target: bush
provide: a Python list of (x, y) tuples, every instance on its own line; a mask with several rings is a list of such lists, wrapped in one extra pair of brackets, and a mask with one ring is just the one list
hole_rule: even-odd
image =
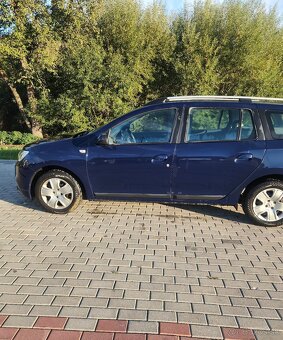
[(12, 145), (22, 145), (26, 144), (31, 143), (38, 140), (39, 138), (32, 135), (33, 134), (27, 133), (22, 133), (18, 131), (13, 131), (9, 132), (5, 131), (0, 131), (0, 146), (1, 144)]

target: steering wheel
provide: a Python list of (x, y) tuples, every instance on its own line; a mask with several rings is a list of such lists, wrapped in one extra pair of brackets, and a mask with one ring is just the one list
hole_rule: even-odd
[(125, 142), (132, 143), (136, 143), (136, 140), (134, 136), (129, 127), (130, 126), (128, 126), (124, 127), (121, 131), (122, 137), (123, 138)]

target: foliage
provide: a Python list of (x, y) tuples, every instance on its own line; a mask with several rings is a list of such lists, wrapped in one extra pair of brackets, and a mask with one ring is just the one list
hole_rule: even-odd
[[(1, 0), (0, 5), (0, 118), (15, 128), (17, 122), (35, 134), (40, 134), (42, 129), (45, 134), (51, 135), (74, 132), (98, 127), (112, 119), (157, 97), (173, 95), (199, 95), (203, 94), (273, 96), (283, 97), (283, 26), (276, 9), (267, 11), (261, 0), (225, 0), (221, 3), (210, 0), (195, 0), (193, 7), (188, 6), (174, 16), (167, 13), (161, 1), (156, 0), (146, 7), (142, 5), (140, 0)], [(11, 124), (10, 117), (15, 118)]]
[(18, 157), (18, 153), (22, 150), (18, 147), (16, 148), (14, 147), (0, 146), (0, 159), (11, 160), (17, 160)]
[(8, 131), (0, 131), (0, 145), (23, 145), (34, 142), (34, 141), (38, 140), (38, 137), (33, 136), (31, 133), (22, 133), (18, 131), (6, 132)]

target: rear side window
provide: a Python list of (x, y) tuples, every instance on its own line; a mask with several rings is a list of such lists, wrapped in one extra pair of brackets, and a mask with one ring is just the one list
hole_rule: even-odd
[(250, 110), (242, 110), (242, 120), (240, 132), (240, 140), (249, 140), (254, 139), (256, 138), (256, 134), (253, 122), (252, 115)]
[(283, 112), (277, 111), (269, 111), (266, 113), (267, 121), (268, 121), (271, 134), (274, 139), (283, 139)]
[(250, 110), (213, 108), (192, 108), (189, 113), (187, 121), (186, 142), (202, 142), (225, 141), (248, 140), (255, 139), (256, 135), (252, 117)]

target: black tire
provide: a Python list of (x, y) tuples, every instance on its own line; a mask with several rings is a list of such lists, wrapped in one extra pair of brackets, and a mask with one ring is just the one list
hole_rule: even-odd
[[(273, 221), (269, 221), (258, 217), (254, 210), (253, 206), (254, 202), (256, 204), (255, 200), (258, 194), (266, 190), (270, 189), (271, 194), (273, 189), (278, 189), (283, 191), (283, 183), (280, 181), (271, 179), (259, 184), (252, 188), (244, 195), (242, 205), (244, 211), (247, 216), (255, 222), (255, 224), (267, 227), (272, 227), (281, 226), (283, 223), (283, 212), (281, 218), (281, 213), (277, 214), (280, 219)], [(264, 214), (260, 216), (264, 217)], [(272, 196), (269, 197), (272, 198)], [(276, 205), (275, 208), (276, 211)], [(283, 199), (282, 202), (283, 204)]]
[[(82, 193), (81, 188), (78, 182), (69, 174), (61, 170), (54, 169), (47, 172), (40, 176), (37, 181), (35, 185), (35, 198), (44, 209), (49, 212), (57, 214), (64, 214), (76, 209), (80, 202), (82, 197)], [(53, 182), (58, 184), (57, 192), (52, 186)], [(50, 192), (52, 196), (44, 195), (44, 190), (47, 190), (48, 194)], [(69, 191), (66, 193), (62, 193), (64, 188)], [(57, 198), (57, 203), (53, 204), (53, 203)], [(51, 203), (51, 197), (53, 201)]]

